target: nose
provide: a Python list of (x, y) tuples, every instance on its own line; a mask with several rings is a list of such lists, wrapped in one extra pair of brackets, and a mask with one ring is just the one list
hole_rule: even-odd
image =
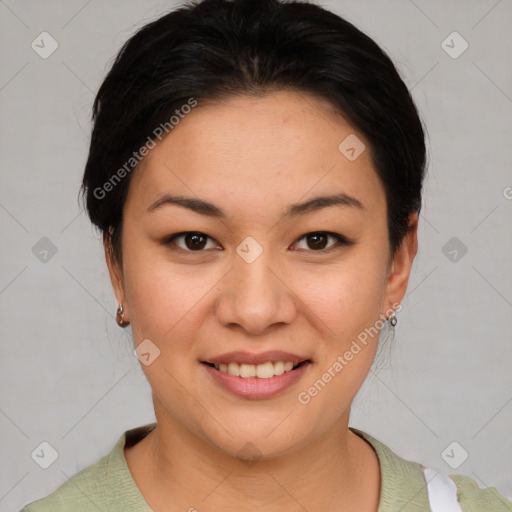
[(216, 313), (218, 320), (223, 326), (240, 329), (247, 333), (254, 335), (261, 335), (279, 326), (283, 326), (292, 322), (297, 314), (297, 300), (292, 289), (292, 284), (283, 270), (282, 265), (278, 265), (265, 256), (265, 251), (254, 261), (249, 263), (234, 253), (233, 267), (222, 282), (222, 287), (216, 306)]

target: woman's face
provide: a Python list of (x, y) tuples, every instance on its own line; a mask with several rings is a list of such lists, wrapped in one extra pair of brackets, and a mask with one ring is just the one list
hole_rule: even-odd
[[(347, 426), (351, 403), (368, 373), (378, 345), (376, 331), (404, 295), (416, 246), (416, 215), (412, 217), (411, 234), (392, 261), (389, 252), (385, 192), (372, 164), (367, 140), (340, 117), (330, 113), (326, 104), (310, 96), (289, 92), (278, 92), (261, 98), (237, 97), (222, 103), (198, 105), (146, 157), (133, 176), (125, 206), (122, 235), (123, 271), (108, 262), (118, 301), (124, 305), (136, 345), (141, 344), (141, 365), (151, 386), (158, 423), (192, 436), (195, 440), (234, 456), (249, 442), (257, 452), (269, 456), (287, 454)], [(171, 197), (187, 198), (188, 204), (171, 201)], [(331, 202), (313, 199), (327, 196), (335, 198)], [(296, 369), (289, 370), (290, 365), (302, 362)]]

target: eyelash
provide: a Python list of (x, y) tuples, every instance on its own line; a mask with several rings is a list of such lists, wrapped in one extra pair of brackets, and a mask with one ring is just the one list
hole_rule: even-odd
[[(325, 249), (311, 250), (306, 249), (306, 252), (316, 253), (320, 253), (324, 254), (340, 248), (344, 246), (351, 246), (356, 243), (337, 233), (326, 231), (313, 231), (305, 234), (298, 238), (294, 244), (296, 244), (310, 235), (315, 235), (319, 234), (334, 238), (338, 242)], [(195, 231), (187, 231), (174, 234), (167, 237), (163, 240), (164, 245), (173, 245), (174, 240), (189, 235), (199, 235), (204, 236), (211, 240), (215, 240), (204, 233)], [(175, 250), (187, 253), (192, 253), (196, 252), (198, 253), (207, 251), (206, 249), (192, 250), (188, 249), (184, 249), (181, 247), (175, 246)]]

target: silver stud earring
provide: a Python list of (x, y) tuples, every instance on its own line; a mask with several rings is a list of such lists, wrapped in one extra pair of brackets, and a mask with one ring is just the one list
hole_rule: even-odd
[(388, 318), (388, 320), (391, 326), (394, 327), (396, 326), (397, 322), (397, 318), (395, 314), (396, 313), (392, 313)]

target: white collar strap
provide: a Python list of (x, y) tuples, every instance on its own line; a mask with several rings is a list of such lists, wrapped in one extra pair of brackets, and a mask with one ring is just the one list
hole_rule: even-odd
[(423, 471), (427, 486), (427, 490), (430, 507), (431, 512), (463, 512), (457, 498), (457, 488), (453, 480), (446, 475), (442, 474), (431, 468), (425, 468)]

